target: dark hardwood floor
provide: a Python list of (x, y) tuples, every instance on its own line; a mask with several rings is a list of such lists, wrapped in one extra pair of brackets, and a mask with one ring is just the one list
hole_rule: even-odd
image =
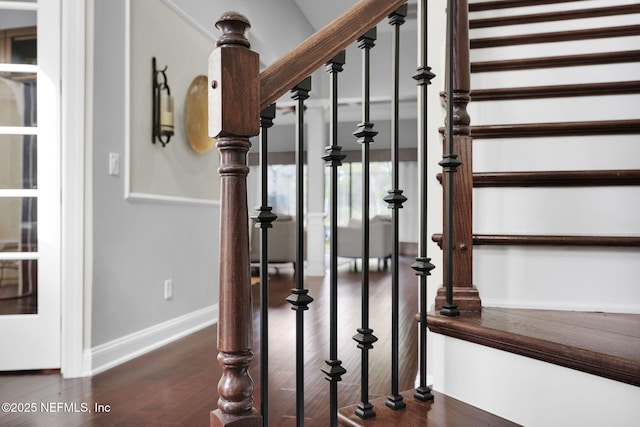
[[(209, 425), (209, 412), (216, 408), (218, 382), (220, 371), (216, 358), (216, 327), (212, 326), (91, 378), (63, 379), (58, 373), (0, 373), (0, 401), (37, 409), (34, 413), (0, 413), (0, 426), (161, 426), (165, 425), (204, 426)], [(292, 270), (283, 269), (270, 277), (269, 372), (270, 426), (294, 426), (295, 406), (295, 383), (294, 312), (285, 300), (294, 284)], [(320, 370), (328, 356), (328, 285), (324, 280), (311, 278), (306, 285), (315, 300), (305, 314), (306, 351), (305, 406), (305, 426), (327, 426), (328, 384)], [(352, 338), (360, 324), (360, 273), (351, 272), (349, 264), (341, 266), (339, 277), (339, 333), (340, 357), (347, 372), (339, 386), (340, 406), (346, 406), (360, 402), (360, 352)], [(390, 278), (387, 272), (378, 272), (372, 261), (370, 278), (371, 326), (379, 340), (370, 352), (370, 400), (389, 394), (390, 363)], [(410, 267), (411, 259), (405, 258), (401, 264), (400, 357), (400, 390), (412, 389), (417, 369), (417, 325), (414, 318), (417, 305), (417, 281)], [(256, 408), (259, 404), (258, 308), (259, 286), (253, 286), (253, 295), (256, 319), (255, 358), (251, 370), (256, 386)], [(95, 404), (103, 405), (104, 412), (95, 412)]]

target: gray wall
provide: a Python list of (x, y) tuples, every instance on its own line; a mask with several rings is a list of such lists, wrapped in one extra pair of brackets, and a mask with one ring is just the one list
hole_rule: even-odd
[[(145, 202), (132, 202), (124, 199), (124, 169), (118, 178), (107, 175), (108, 153), (113, 152), (125, 157), (125, 93), (124, 84), (128, 73), (125, 69), (125, 2), (121, 0), (95, 1), (95, 14), (93, 136), (93, 233), (92, 318), (91, 345), (96, 346), (151, 326), (217, 303), (218, 293), (218, 268), (219, 208), (215, 206), (200, 206)], [(169, 301), (164, 301), (163, 284), (165, 279), (174, 279), (174, 299)]]

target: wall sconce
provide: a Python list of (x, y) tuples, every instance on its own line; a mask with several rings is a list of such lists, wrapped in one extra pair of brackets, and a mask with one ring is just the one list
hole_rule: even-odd
[(166, 74), (167, 66), (160, 70), (156, 69), (156, 58), (152, 57), (152, 96), (153, 100), (152, 133), (152, 143), (156, 144), (156, 139), (161, 143), (163, 147), (167, 145), (174, 133), (173, 118), (173, 97), (171, 96)]

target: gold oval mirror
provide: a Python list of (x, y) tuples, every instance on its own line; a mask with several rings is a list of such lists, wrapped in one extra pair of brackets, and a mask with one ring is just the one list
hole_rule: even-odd
[(212, 148), (215, 143), (215, 139), (208, 136), (208, 81), (207, 76), (198, 75), (191, 83), (188, 89), (184, 108), (185, 126), (188, 143), (194, 151), (201, 154), (206, 152)]

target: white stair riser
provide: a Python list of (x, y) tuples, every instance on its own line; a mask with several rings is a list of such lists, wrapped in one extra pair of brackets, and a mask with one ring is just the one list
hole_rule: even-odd
[(626, 120), (638, 118), (638, 106), (640, 106), (640, 94), (626, 94), (624, 95), (553, 98), (520, 100), (486, 101), (473, 103), (468, 109), (473, 125), (509, 124), (586, 121), (613, 120)]
[(473, 147), (473, 170), (479, 172), (526, 171), (585, 170), (592, 169), (596, 170), (619, 169), (640, 169), (640, 135), (597, 135), (590, 136), (488, 139), (475, 139)]
[(434, 389), (484, 410), (529, 427), (569, 426), (594, 427), (609, 425), (620, 427), (635, 427), (640, 417), (640, 388), (528, 358), (452, 338), (434, 334)]
[(630, 63), (626, 64), (607, 64), (584, 66), (505, 71), (472, 73), (471, 78), (471, 89), (477, 89), (523, 87), (549, 85), (559, 85), (608, 82), (614, 82), (638, 80), (640, 75), (640, 63)]

